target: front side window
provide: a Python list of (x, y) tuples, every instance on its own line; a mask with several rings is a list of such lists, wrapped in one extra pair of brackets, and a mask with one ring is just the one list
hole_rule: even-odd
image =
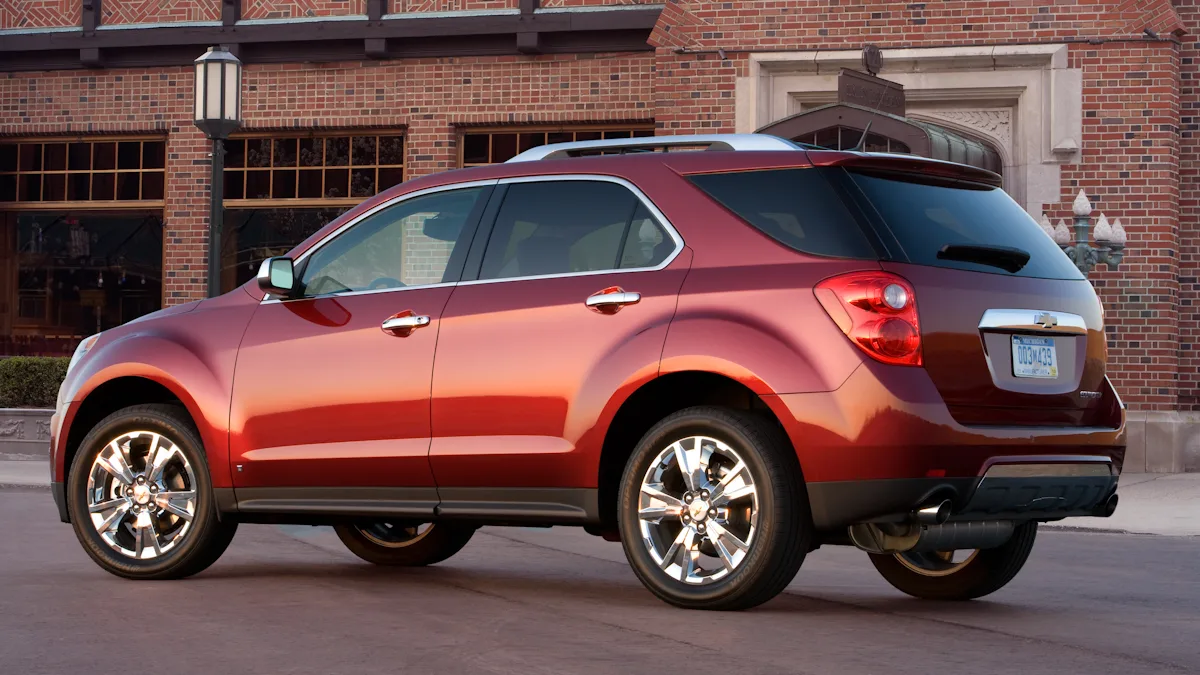
[(301, 280), (304, 297), (435, 284), (456, 280), (458, 272), (450, 263), (457, 248), (465, 247), (469, 242), (459, 240), (486, 188), (469, 188), (430, 194), (410, 199), (384, 209), (362, 220), (313, 253), (304, 264)]
[(545, 181), (511, 184), (498, 214), (484, 257), (479, 279), (495, 279), (653, 267), (662, 263), (675, 247), (674, 242), (641, 201), (628, 189), (616, 183), (596, 181)]

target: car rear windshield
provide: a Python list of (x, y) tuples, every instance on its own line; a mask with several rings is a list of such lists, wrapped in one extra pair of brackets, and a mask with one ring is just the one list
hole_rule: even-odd
[(827, 170), (816, 168), (801, 168), (705, 174), (689, 176), (690, 181), (718, 202), (760, 231), (792, 249), (815, 255), (846, 258), (875, 259), (877, 255), (858, 222), (843, 200), (836, 195)]
[[(950, 182), (905, 175), (852, 172), (847, 174), (877, 213), (901, 250), (902, 257), (915, 264), (1039, 278), (1082, 279), (1080, 272), (1063, 252), (1041, 229), (1024, 209), (999, 188), (964, 182)], [(1027, 261), (1006, 268), (1004, 254), (1015, 250), (1019, 258), (1028, 255)]]

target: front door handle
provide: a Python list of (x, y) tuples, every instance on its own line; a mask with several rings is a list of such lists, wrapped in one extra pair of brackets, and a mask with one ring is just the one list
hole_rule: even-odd
[(640, 293), (624, 291), (622, 288), (613, 286), (605, 289), (588, 297), (585, 302), (586, 306), (598, 312), (610, 314), (619, 310), (624, 306), (639, 303), (641, 298)]
[(382, 323), (381, 327), (384, 332), (394, 336), (405, 337), (418, 328), (429, 325), (431, 317), (422, 315), (417, 315), (411, 310), (406, 310), (388, 318)]

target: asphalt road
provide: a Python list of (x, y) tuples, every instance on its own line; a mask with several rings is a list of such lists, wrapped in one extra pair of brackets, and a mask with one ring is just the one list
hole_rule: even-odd
[(207, 572), (182, 582), (129, 582), (105, 574), (84, 555), (69, 526), (58, 523), (48, 491), (0, 489), (0, 672), (7, 673), (342, 673), (510, 673), (526, 675), (577, 673), (931, 673), (1117, 673), (1200, 672), (1200, 538), (1042, 531), (1030, 562), (1013, 584), (985, 601), (933, 604), (909, 599), (884, 584), (861, 552), (832, 546), (812, 553), (784, 595), (756, 610), (739, 613), (688, 612), (668, 607), (643, 590), (624, 561), (620, 546), (567, 529), (482, 529), (462, 553), (439, 566), (423, 569), (378, 569), (355, 559), (326, 528), (243, 526), (226, 556)]

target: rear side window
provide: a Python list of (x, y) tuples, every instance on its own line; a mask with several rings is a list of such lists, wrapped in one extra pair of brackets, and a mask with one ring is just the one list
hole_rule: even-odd
[[(849, 176), (882, 219), (909, 262), (940, 267), (1041, 278), (1082, 279), (1080, 272), (1028, 214), (1000, 188), (960, 182), (947, 182), (893, 175), (850, 172)], [(945, 247), (995, 247), (1019, 250), (1029, 255), (1029, 260), (1014, 272), (1009, 272), (996, 266), (946, 258)]]
[(604, 181), (540, 181), (511, 184), (508, 188), (487, 245), (479, 279), (497, 279), (653, 267), (662, 263), (675, 247), (674, 241), (635, 195), (622, 185)]
[(877, 255), (855, 217), (835, 191), (823, 169), (801, 168), (697, 175), (689, 176), (690, 181), (718, 202), (760, 231), (788, 247), (804, 253), (830, 257), (874, 259)]

